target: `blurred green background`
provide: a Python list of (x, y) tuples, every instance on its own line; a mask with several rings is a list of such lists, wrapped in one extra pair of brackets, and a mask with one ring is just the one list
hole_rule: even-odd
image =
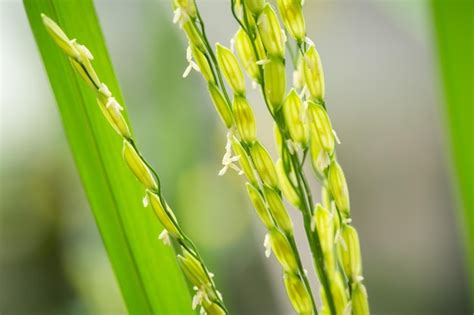
[[(456, 210), (455, 190), (451, 184), (452, 177), (442, 108), (443, 98), (438, 73), (432, 21), (428, 1), (307, 1), (305, 10), (309, 35), (314, 40), (323, 59), (326, 74), (328, 108), (342, 145), (338, 146), (338, 155), (348, 177), (354, 218), (361, 239), (366, 280), (373, 314), (469, 314), (467, 271)], [(242, 179), (232, 173), (218, 177), (226, 135), (211, 106), (202, 80), (196, 73), (184, 80), (180, 77), (186, 66), (184, 37), (171, 22), (172, 14), (168, 1), (96, 1), (96, 6), (111, 55), (141, 148), (160, 174), (166, 195), (184, 226), (200, 248), (218, 279), (220, 288), (235, 314), (292, 314), (282, 287), (278, 263), (263, 257), (263, 231), (247, 200)], [(125, 310), (101, 241), (83, 192), (64, 136), (52, 94), (21, 3), (17, 1), (1, 1), (1, 116), (0, 213), (1, 217), (0, 292), (0, 314), (123, 314)], [(226, 1), (204, 0), (200, 6), (212, 40), (227, 44), (236, 27)], [(260, 138), (269, 146), (273, 146), (272, 124), (257, 92), (251, 91), (250, 98), (257, 114)], [(311, 263), (307, 250), (303, 255), (309, 270)], [(297, 226), (301, 227), (298, 214), (293, 213)], [(297, 235), (298, 240), (305, 246), (304, 235)]]

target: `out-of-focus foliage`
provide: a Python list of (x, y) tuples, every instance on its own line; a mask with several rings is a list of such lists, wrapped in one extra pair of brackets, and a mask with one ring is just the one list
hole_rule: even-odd
[(460, 226), (465, 229), (465, 240), (469, 261), (471, 289), (471, 302), (474, 306), (474, 2), (466, 0), (449, 1), (445, 0), (433, 0), (432, 5), (438, 48), (438, 54), (441, 67), (442, 81), (444, 83), (446, 120), (448, 125), (451, 139), (451, 150), (455, 165), (455, 171), (460, 200)]

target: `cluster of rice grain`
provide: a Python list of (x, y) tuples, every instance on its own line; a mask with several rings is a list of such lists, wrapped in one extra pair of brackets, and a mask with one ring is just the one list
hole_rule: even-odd
[[(174, 0), (175, 20), (186, 33), (189, 43), (189, 67), (200, 71), (207, 82), (210, 94), (217, 111), (228, 129), (228, 143), (223, 161), (224, 167), (220, 174), (231, 168), (245, 174), (248, 180), (247, 187), (250, 198), (261, 220), (268, 230), (265, 244), (274, 251), (284, 270), (284, 284), (296, 312), (300, 314), (317, 314), (317, 309), (293, 238), (293, 226), (282, 200), (282, 195), (302, 213), (306, 233), (321, 286), (322, 307), (320, 311), (324, 314), (369, 314), (366, 290), (363, 284), (360, 248), (357, 232), (351, 224), (348, 188), (342, 169), (336, 160), (335, 145), (338, 141), (326, 110), (324, 76), (321, 60), (313, 42), (306, 37), (305, 23), (300, 0), (278, 0), (277, 5), (285, 30), (281, 28), (277, 15), (271, 4), (263, 0), (231, 0), (232, 13), (240, 27), (233, 39), (234, 46), (242, 67), (254, 84), (260, 86), (265, 103), (275, 123), (275, 135), (280, 158), (275, 164), (256, 136), (256, 124), (252, 108), (246, 97), (246, 85), (242, 70), (232, 50), (217, 43), (215, 54), (207, 38), (204, 23), (194, 0)], [(315, 204), (302, 166), (309, 154), (317, 178), (322, 184), (322, 204)], [(293, 88), (286, 93), (285, 46), (290, 46), (286, 34), (294, 40), (297, 49), (293, 56), (295, 67), (293, 75)], [(231, 101), (223, 82), (224, 76), (233, 94)]]
[(227, 314), (222, 297), (215, 285), (212, 274), (206, 267), (203, 260), (192, 241), (184, 234), (172, 210), (166, 202), (161, 193), (159, 177), (145, 160), (138, 150), (127, 123), (121, 112), (122, 108), (105, 84), (100, 81), (91, 63), (93, 57), (89, 50), (75, 40), (70, 40), (60, 27), (46, 15), (42, 15), (43, 22), (49, 34), (68, 57), (72, 66), (88, 85), (97, 92), (97, 102), (104, 116), (118, 135), (123, 138), (123, 158), (130, 170), (145, 189), (144, 206), (151, 207), (164, 228), (159, 237), (165, 245), (171, 245), (171, 238), (175, 240), (178, 245), (180, 253), (176, 256), (183, 272), (196, 291), (192, 304), (193, 309), (201, 305), (201, 314), (218, 315)]

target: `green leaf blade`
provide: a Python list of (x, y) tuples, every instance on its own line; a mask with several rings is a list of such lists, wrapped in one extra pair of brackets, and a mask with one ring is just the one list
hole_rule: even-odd
[(192, 314), (189, 292), (171, 249), (162, 245), (156, 238), (161, 229), (152, 211), (143, 208), (141, 201), (144, 194), (143, 189), (127, 168), (121, 157), (121, 140), (107, 123), (96, 104), (95, 95), (73, 70), (65, 56), (48, 35), (42, 24), (40, 14), (44, 13), (58, 22), (68, 35), (86, 45), (95, 57), (93, 63), (99, 76), (126, 110), (118, 83), (114, 74), (93, 5), (91, 0), (71, 1), (49, 0), (25, 0), (24, 5), (50, 81), (57, 102), (65, 132), (88, 199), (128, 309), (131, 314)]

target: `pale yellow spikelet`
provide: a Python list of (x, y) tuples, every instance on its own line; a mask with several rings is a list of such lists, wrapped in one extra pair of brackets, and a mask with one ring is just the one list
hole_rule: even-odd
[(259, 174), (262, 181), (269, 186), (273, 188), (278, 188), (278, 179), (273, 161), (266, 149), (258, 142), (255, 142), (250, 149), (250, 154), (258, 174)]
[(303, 70), (307, 87), (310, 93), (312, 99), (316, 101), (323, 101), (325, 97), (325, 83), (324, 74), (319, 54), (314, 46), (311, 46), (307, 51), (304, 57), (304, 63)]
[(297, 272), (298, 269), (296, 259), (291, 248), (291, 246), (284, 234), (277, 229), (273, 229), (269, 231), (269, 232), (272, 251), (274, 252), (277, 259), (286, 271)]
[(231, 128), (233, 124), (233, 115), (230, 106), (226, 100), (224, 96), (216, 84), (212, 83), (208, 83), (208, 88), (212, 101), (220, 117), (224, 123), (227, 128)]
[(308, 109), (307, 109), (311, 132), (311, 136), (316, 135), (318, 138), (319, 143), (322, 147), (329, 155), (333, 154), (335, 146), (335, 142), (334, 135), (331, 123), (327, 113), (325, 109), (321, 105), (311, 101), (309, 101), (308, 104)]
[(306, 133), (306, 129), (303, 120), (303, 105), (301, 100), (299, 96), (293, 88), (285, 99), (283, 105), (283, 114), (285, 121), (287, 127), (291, 138), (295, 143), (299, 144), (303, 147), (305, 147), (307, 138)]
[(236, 126), (239, 132), (241, 139), (248, 144), (253, 144), (256, 140), (256, 126), (255, 117), (253, 111), (248, 102), (244, 97), (236, 96), (234, 99), (232, 107), (233, 114)]
[(277, 17), (275, 13), (270, 4), (266, 4), (264, 8), (260, 14), (257, 22), (257, 26), (264, 46), (270, 56), (274, 57), (283, 58), (285, 53), (285, 49), (281, 27)]
[(308, 315), (312, 314), (312, 304), (310, 295), (303, 282), (299, 275), (291, 273), (285, 272), (284, 277), (284, 282), (287, 293), (294, 308), (296, 312), (301, 315)]
[(128, 140), (124, 140), (123, 147), (123, 157), (125, 161), (129, 168), (135, 176), (145, 187), (147, 189), (154, 191), (158, 191), (158, 185), (152, 173), (148, 167), (138, 153), (134, 147)]
[(345, 176), (341, 166), (340, 166), (338, 162), (334, 160), (329, 166), (328, 177), (328, 185), (337, 207), (341, 214), (345, 218), (350, 218), (350, 208), (349, 193), (347, 184)]
[(265, 96), (270, 106), (273, 113), (277, 112), (281, 108), (285, 96), (286, 86), (286, 79), (285, 66), (282, 59), (278, 58), (271, 58), (263, 67), (264, 71), (265, 91)]
[(368, 301), (367, 292), (365, 287), (362, 283), (358, 282), (357, 282), (352, 285), (352, 314), (355, 315), (369, 315), (370, 313)]
[(273, 222), (273, 220), (263, 199), (256, 187), (249, 183), (246, 184), (247, 188), (248, 194), (253, 205), (256, 210), (259, 217), (265, 226), (269, 229), (273, 228), (275, 226)]
[(231, 50), (219, 44), (216, 44), (216, 51), (218, 63), (221, 70), (223, 74), (233, 91), (235, 95), (244, 96), (245, 94), (245, 80), (241, 69), (238, 63), (237, 59)]
[(163, 205), (162, 202), (157, 194), (151, 191), (147, 191), (147, 195), (149, 203), (152, 208), (157, 216), (160, 222), (163, 226), (173, 237), (177, 238), (181, 238), (181, 234), (177, 226), (177, 222), (176, 218), (171, 210), (167, 205)]
[(277, 175), (279, 181), (280, 189), (287, 200), (294, 206), (299, 209), (301, 208), (301, 200), (297, 192), (291, 183), (289, 178), (289, 174), (285, 170), (284, 164), (282, 159), (279, 159), (276, 164)]
[(284, 205), (279, 193), (272, 188), (264, 184), (264, 189), (263, 189), (265, 197), (269, 206), (270, 211), (276, 223), (280, 229), (284, 231), (288, 235), (293, 235), (293, 224), (287, 210)]

